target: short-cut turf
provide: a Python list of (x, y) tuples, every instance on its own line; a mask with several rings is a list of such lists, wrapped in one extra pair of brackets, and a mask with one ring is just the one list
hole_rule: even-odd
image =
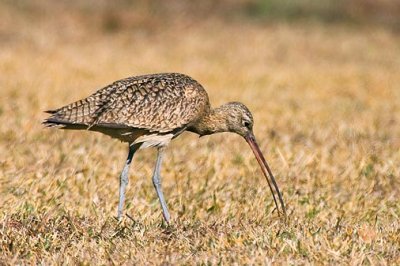
[[(379, 27), (285, 23), (264, 24), (256, 21), (225, 20), (214, 17), (194, 23), (184, 23), (189, 17), (170, 17), (176, 24), (168, 24), (149, 11), (144, 18), (131, 11), (111, 18), (96, 12), (89, 16), (83, 7), (79, 10), (20, 8), (1, 3), (0, 51), (0, 264), (52, 263), (107, 264), (213, 263), (264, 264), (272, 262), (283, 264), (400, 264), (400, 119), (400, 39), (397, 33)], [(54, 131), (44, 129), (40, 122), (47, 116), (41, 111), (85, 97), (110, 81), (132, 75), (167, 71), (189, 73), (205, 86), (215, 107), (232, 99), (247, 103), (255, 118), (255, 134), (283, 192), (289, 216), (286, 226), (278, 219), (268, 187), (250, 150), (240, 137), (228, 134), (200, 138), (188, 133), (173, 141), (166, 151), (169, 155), (162, 171), (164, 190), (172, 216), (172, 226), (165, 228), (151, 180), (155, 151), (143, 150), (134, 158), (126, 198), (126, 216), (121, 224), (114, 219), (118, 197), (118, 177), (126, 156), (126, 145), (97, 133)]]

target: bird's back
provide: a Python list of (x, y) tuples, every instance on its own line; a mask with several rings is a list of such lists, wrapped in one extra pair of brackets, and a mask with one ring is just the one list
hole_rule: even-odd
[(143, 132), (165, 134), (183, 130), (203, 115), (210, 107), (207, 93), (198, 82), (186, 75), (175, 73), (165, 73), (131, 77), (117, 81), (99, 90), (87, 98), (78, 101), (57, 109), (48, 111), (52, 115), (43, 122), (48, 126), (59, 126), (66, 129), (89, 129), (107, 134), (125, 141), (130, 141), (131, 137), (127, 139), (123, 137), (133, 133), (139, 135)]

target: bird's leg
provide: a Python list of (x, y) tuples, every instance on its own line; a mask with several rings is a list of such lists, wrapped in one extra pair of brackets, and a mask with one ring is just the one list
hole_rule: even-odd
[(161, 185), (160, 169), (164, 152), (164, 147), (160, 147), (159, 149), (158, 147), (158, 153), (157, 160), (152, 179), (153, 183), (154, 186), (162, 208), (163, 217), (169, 225), (170, 217), (166, 203), (162, 192)]
[(123, 207), (125, 198), (125, 192), (129, 181), (129, 177), (128, 174), (131, 162), (134, 154), (138, 148), (137, 146), (133, 145), (129, 145), (129, 151), (127, 159), (124, 167), (120, 176), (119, 195), (119, 200), (117, 218), (119, 220), (121, 220), (123, 211)]

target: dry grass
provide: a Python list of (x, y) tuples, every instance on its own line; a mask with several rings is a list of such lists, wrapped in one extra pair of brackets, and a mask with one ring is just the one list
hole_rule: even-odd
[[(145, 20), (135, 13), (128, 21), (137, 21), (128, 27), (109, 32), (93, 18), (69, 12), (39, 12), (2, 5), (0, 35), (0, 264), (30, 263), (127, 264), (193, 263), (282, 264), (400, 264), (400, 87), (400, 37), (382, 28), (348, 27), (344, 25), (292, 24), (266, 24), (235, 20), (229, 22), (213, 18), (192, 23), (181, 18), (171, 18), (168, 25), (154, 17)], [(193, 76), (205, 86), (214, 105), (233, 100), (242, 101), (250, 107), (255, 117), (255, 132), (279, 183), (289, 210), (289, 220), (285, 225), (273, 210), (273, 202), (258, 166), (245, 142), (236, 135), (224, 134), (199, 139), (190, 132), (173, 141), (168, 150), (163, 169), (164, 189), (174, 222), (169, 228), (162, 224), (161, 212), (150, 178), (155, 159), (155, 150), (142, 150), (134, 159), (127, 195), (127, 212), (131, 217), (118, 224), (114, 218), (118, 197), (118, 178), (128, 149), (125, 145), (95, 133), (45, 130), (40, 123), (45, 116), (42, 111), (79, 99), (114, 80), (131, 75), (166, 71), (182, 72)]]

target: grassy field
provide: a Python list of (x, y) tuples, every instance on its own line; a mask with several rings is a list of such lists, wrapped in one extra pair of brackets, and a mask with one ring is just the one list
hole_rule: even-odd
[[(396, 31), (382, 26), (308, 22), (266, 22), (243, 18), (225, 19), (211, 14), (209, 19), (191, 18), (190, 14), (165, 17), (145, 6), (139, 13), (128, 9), (117, 12), (87, 11), (86, 5), (75, 9), (55, 4), (50, 8), (25, 5), (15, 6), (5, 2), (0, 7), (0, 264), (185, 264), (316, 264), (387, 265), (400, 264), (400, 37)], [(134, 157), (127, 194), (127, 215), (120, 224), (115, 219), (118, 196), (118, 178), (127, 154), (127, 145), (96, 133), (44, 129), (40, 122), (47, 116), (42, 111), (66, 104), (86, 96), (112, 81), (129, 76), (157, 72), (183, 72), (197, 79), (206, 89), (214, 106), (233, 100), (245, 103), (252, 111), (255, 118), (255, 134), (283, 192), (289, 217), (286, 223), (278, 217), (265, 180), (247, 144), (238, 135), (222, 134), (200, 138), (186, 132), (168, 147), (162, 172), (164, 190), (172, 217), (172, 225), (162, 224), (161, 210), (151, 181), (156, 152), (152, 149), (142, 150)]]

